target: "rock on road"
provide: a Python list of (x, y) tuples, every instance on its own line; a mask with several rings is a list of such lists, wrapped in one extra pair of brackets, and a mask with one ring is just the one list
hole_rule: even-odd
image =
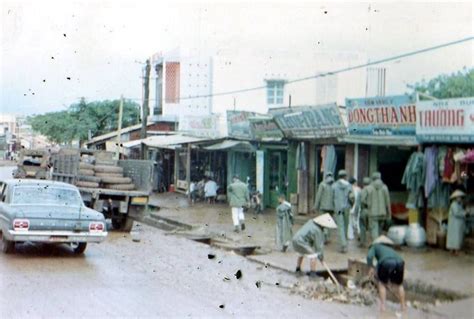
[[(4, 318), (44, 317), (188, 317), (226, 317), (234, 315), (241, 317), (263, 317), (267, 316), (300, 318), (305, 317), (331, 318), (376, 317), (375, 309), (308, 300), (289, 294), (283, 286), (295, 281), (295, 277), (251, 262), (242, 257), (179, 237), (169, 236), (160, 230), (140, 225), (140, 242), (133, 242), (130, 234), (113, 232), (103, 244), (89, 245), (84, 256), (74, 256), (69, 247), (26, 244), (19, 246), (13, 255), (0, 254), (0, 284), (2, 295), (0, 302), (0, 312)], [(238, 280), (234, 275), (240, 269), (243, 277)], [(207, 254), (214, 254), (215, 258), (209, 259)], [(260, 288), (255, 284), (261, 280)]]

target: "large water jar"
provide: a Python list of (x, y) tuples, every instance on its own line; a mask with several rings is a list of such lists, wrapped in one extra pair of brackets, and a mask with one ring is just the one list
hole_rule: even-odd
[(406, 233), (408, 228), (409, 227), (405, 225), (401, 225), (399, 226), (391, 226), (388, 231), (387, 236), (397, 245), (403, 245), (405, 242)]
[(418, 248), (416, 247), (421, 247), (425, 245), (426, 241), (426, 233), (424, 229), (417, 223), (412, 223), (414, 224), (410, 224), (408, 228), (406, 233), (405, 240), (408, 246)]

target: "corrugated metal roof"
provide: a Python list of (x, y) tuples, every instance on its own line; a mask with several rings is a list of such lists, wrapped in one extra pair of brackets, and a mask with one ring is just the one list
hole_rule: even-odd
[(204, 149), (209, 150), (223, 150), (227, 149), (236, 148), (247, 151), (251, 151), (251, 152), (255, 151), (255, 147), (250, 143), (246, 141), (245, 141), (226, 140), (207, 147), (204, 147)]
[(201, 142), (212, 141), (212, 139), (206, 138), (202, 138), (194, 137), (179, 135), (161, 135), (157, 136), (150, 136), (145, 139), (127, 142), (123, 143), (124, 148), (129, 148), (137, 146), (142, 143), (149, 147), (162, 148), (174, 149), (182, 144), (186, 144), (190, 143)]
[(357, 135), (359, 136), (353, 135), (347, 135), (338, 139), (338, 141), (348, 143), (358, 144), (373, 145), (401, 146), (416, 146), (420, 143), (417, 141), (415, 136), (373, 136)]

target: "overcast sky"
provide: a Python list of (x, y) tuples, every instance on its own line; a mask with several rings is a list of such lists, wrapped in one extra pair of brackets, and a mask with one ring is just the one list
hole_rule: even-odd
[[(116, 99), (122, 94), (126, 97), (139, 99), (141, 95), (141, 63), (154, 52), (164, 51), (178, 47), (195, 48), (208, 52), (225, 49), (233, 51), (243, 46), (268, 50), (283, 48), (293, 50), (355, 51), (364, 53), (372, 60), (468, 37), (473, 35), (473, 2), (455, 3), (424, 2), (418, 3), (404, 2), (338, 3), (261, 2), (234, 2), (227, 4), (216, 2), (201, 2), (192, 4), (173, 1), (42, 1), (1, 1), (0, 112), (26, 114), (54, 111), (65, 108), (83, 95), (89, 100)], [(404, 93), (406, 84), (473, 66), (474, 41), (469, 42), (388, 64), (388, 94)]]

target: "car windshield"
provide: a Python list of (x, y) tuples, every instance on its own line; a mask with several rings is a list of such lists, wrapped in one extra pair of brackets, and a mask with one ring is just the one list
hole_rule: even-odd
[(76, 190), (68, 188), (52, 187), (48, 185), (42, 186), (29, 186), (25, 185), (23, 186), (15, 186), (12, 199), (12, 204), (21, 205), (25, 204), (28, 205), (48, 205), (71, 206), (82, 206), (82, 200), (79, 194)]

